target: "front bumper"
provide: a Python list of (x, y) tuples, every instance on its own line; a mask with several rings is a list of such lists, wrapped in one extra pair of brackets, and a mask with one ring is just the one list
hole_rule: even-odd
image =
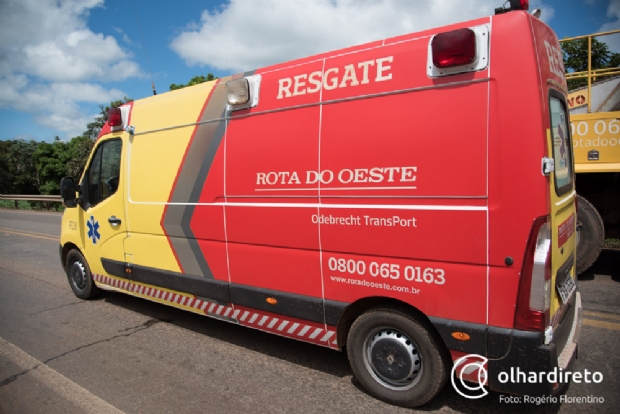
[[(576, 358), (583, 317), (583, 312), (580, 293), (577, 291), (569, 303), (569, 307), (554, 331), (553, 339), (548, 345), (544, 345), (544, 333), (514, 330), (511, 331), (509, 351), (502, 357), (497, 359), (489, 359), (488, 363), (489, 383), (489, 388), (494, 391), (518, 395), (539, 396), (547, 396), (559, 393), (567, 384), (555, 382), (553, 378), (558, 378), (558, 374), (570, 368)], [(555, 376), (546, 374), (556, 372)]]

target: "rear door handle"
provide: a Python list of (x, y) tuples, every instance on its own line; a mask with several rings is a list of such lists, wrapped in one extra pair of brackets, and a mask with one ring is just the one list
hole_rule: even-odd
[(121, 224), (121, 219), (114, 217), (116, 216), (111, 216), (108, 220), (108, 222), (114, 226), (116, 226)]

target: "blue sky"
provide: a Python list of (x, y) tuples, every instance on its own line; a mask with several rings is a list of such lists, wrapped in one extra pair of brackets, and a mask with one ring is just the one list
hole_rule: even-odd
[[(137, 99), (152, 95), (151, 80), (155, 83), (158, 93), (168, 92), (170, 83), (185, 83), (195, 75), (211, 73), (221, 76), (334, 49), (492, 14), (503, 0), (256, 0), (205, 1), (189, 0), (181, 2), (149, 0), (0, 0), (0, 139), (29, 139), (51, 141), (56, 136), (66, 140), (81, 133), (98, 112), (98, 106), (126, 96)], [(542, 18), (563, 38), (620, 28), (620, 0), (530, 0), (530, 10), (539, 6), (543, 11)], [(615, 52), (620, 52), (620, 34), (603, 38)]]

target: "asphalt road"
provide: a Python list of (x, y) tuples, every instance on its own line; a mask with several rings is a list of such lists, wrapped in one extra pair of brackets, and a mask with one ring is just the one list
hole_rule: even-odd
[[(353, 377), (344, 353), (264, 333), (117, 293), (105, 293), (95, 301), (81, 301), (72, 294), (60, 264), (58, 254), (60, 215), (53, 213), (19, 212), (0, 209), (0, 414), (59, 413), (327, 413), (384, 413), (417, 412), (385, 404), (368, 395)], [(448, 384), (436, 399), (418, 411), (473, 413), (558, 413), (616, 413), (620, 404), (620, 357), (617, 344), (620, 340), (620, 251), (604, 251), (598, 263), (578, 281), (585, 307), (584, 327), (576, 370), (602, 373), (604, 380), (598, 384), (572, 384), (566, 395), (573, 397), (595, 397), (604, 399), (604, 403), (512, 404), (500, 403), (500, 395), (495, 392), (477, 401), (463, 399)]]

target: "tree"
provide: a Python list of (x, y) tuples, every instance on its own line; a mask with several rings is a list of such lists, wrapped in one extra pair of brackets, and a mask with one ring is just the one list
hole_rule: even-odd
[[(563, 42), (561, 44), (565, 69), (576, 72), (588, 71), (588, 39), (584, 38)], [(611, 68), (620, 66), (620, 54), (611, 52), (607, 44), (592, 37), (591, 70), (600, 69)], [(587, 79), (569, 79), (568, 84), (569, 90), (576, 89), (587, 85)]]
[(71, 140), (67, 147), (67, 151), (68, 155), (66, 165), (66, 175), (73, 177), (77, 181), (80, 177), (85, 167), (88, 157), (101, 130), (108, 118), (108, 109), (119, 107), (134, 100), (125, 96), (124, 99), (113, 101), (108, 105), (99, 105), (100, 110), (100, 114), (95, 117), (94, 121), (88, 124), (86, 130), (81, 136), (75, 137)]
[(171, 84), (170, 87), (170, 91), (184, 88), (185, 87), (191, 86), (202, 83), (212, 81), (218, 78), (213, 75), (212, 73), (208, 73), (207, 76), (200, 75), (196, 76), (195, 76), (186, 84)]
[(92, 122), (87, 125), (87, 130), (80, 136), (75, 137), (65, 144), (57, 135), (51, 143), (21, 140), (0, 141), (0, 194), (59, 194), (59, 180), (67, 175), (79, 180), (96, 140), (103, 126), (107, 120), (107, 112), (112, 107), (118, 107), (133, 100), (124, 96), (122, 100), (112, 101), (109, 105), (100, 105), (100, 113)]
[(60, 189), (59, 184), (60, 180), (67, 174), (67, 163), (69, 159), (69, 154), (67, 150), (67, 144), (58, 140), (50, 144), (45, 142), (38, 143), (37, 147), (33, 154), (33, 161), (36, 171), (35, 175), (36, 185), (40, 194), (58, 194)]
[(68, 158), (66, 166), (66, 175), (73, 177), (78, 182), (90, 153), (94, 145), (94, 141), (85, 136), (80, 136), (72, 139), (69, 143), (67, 149), (67, 156)]
[(14, 142), (15, 141), (0, 141), (0, 194), (12, 194), (13, 192), (14, 177), (13, 173), (10, 168), (10, 156), (11, 148)]
[(11, 192), (18, 194), (36, 194), (38, 189), (38, 185), (36, 168), (33, 160), (33, 156), (37, 148), (38, 143), (33, 140), (28, 141), (24, 140), (14, 140), (8, 152), (8, 167), (12, 180)]

